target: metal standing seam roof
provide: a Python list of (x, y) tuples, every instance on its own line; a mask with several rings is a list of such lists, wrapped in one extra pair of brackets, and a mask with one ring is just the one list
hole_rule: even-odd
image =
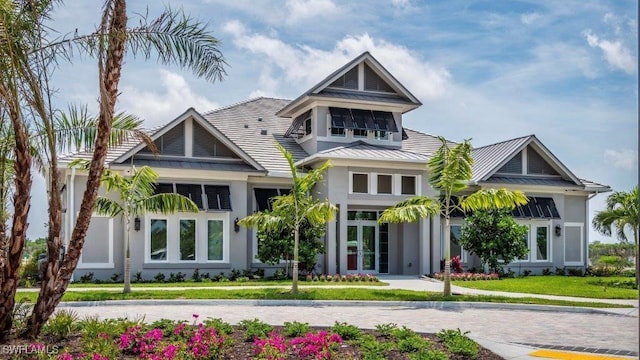
[(426, 163), (428, 157), (424, 154), (415, 153), (400, 149), (370, 145), (360, 141), (358, 142), (333, 148), (318, 152), (316, 156), (323, 158), (332, 158), (366, 160), (386, 160), (412, 162), (422, 162)]
[(536, 177), (514, 176), (492, 176), (492, 177), (482, 182), (487, 183), (512, 184), (521, 185), (534, 185), (551, 186), (568, 187), (577, 188), (581, 189), (583, 186), (575, 184), (574, 182), (560, 178), (546, 178)]
[(512, 157), (519, 149), (533, 137), (532, 135), (522, 137), (513, 139), (472, 149), (472, 155), (474, 162), (472, 169), (472, 181), (475, 182), (480, 181), (484, 178), (500, 164), (507, 159)]
[[(402, 150), (422, 154), (429, 156), (439, 149), (442, 144), (438, 136), (431, 135), (417, 130), (411, 129), (405, 127), (404, 129), (407, 134), (408, 138), (402, 141)], [(447, 140), (448, 145), (455, 145), (455, 142)]]

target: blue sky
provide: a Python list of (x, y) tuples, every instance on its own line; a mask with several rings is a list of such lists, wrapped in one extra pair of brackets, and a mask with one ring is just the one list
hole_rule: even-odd
[[(616, 190), (629, 190), (637, 183), (638, 163), (638, 65), (637, 2), (633, 0), (599, 1), (446, 1), (378, 0), (361, 1), (309, 0), (264, 1), (258, 0), (193, 0), (170, 2), (172, 9), (183, 7), (186, 12), (209, 24), (229, 64), (225, 81), (213, 84), (194, 77), (187, 71), (127, 57), (118, 108), (142, 116), (149, 127), (166, 123), (191, 106), (203, 112), (258, 96), (268, 96), (293, 99), (339, 67), (364, 51), (369, 51), (423, 103), (422, 107), (404, 115), (405, 126), (458, 141), (470, 137), (475, 147), (534, 133), (576, 176), (609, 185)], [(71, 65), (62, 64), (54, 78), (60, 104), (81, 103), (97, 109), (96, 70), (92, 59), (76, 58)], [(53, 26), (61, 35), (78, 30), (80, 34), (92, 31), (100, 16), (95, 1), (69, 1), (55, 12)], [(164, 9), (162, 2), (129, 1), (132, 26), (136, 13), (148, 13), (151, 18)], [(30, 237), (42, 236), (45, 210), (32, 206)], [(599, 195), (589, 202), (591, 212), (602, 209), (606, 195)], [(590, 240), (607, 240), (591, 231)]]

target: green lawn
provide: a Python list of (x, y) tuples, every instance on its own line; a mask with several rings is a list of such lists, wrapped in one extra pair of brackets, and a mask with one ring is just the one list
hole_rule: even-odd
[[(144, 283), (132, 283), (131, 288), (152, 288), (193, 287), (244, 287), (249, 286), (272, 287), (292, 286), (291, 280), (263, 280), (255, 281), (251, 281), (232, 281), (220, 282), (204, 281), (200, 282), (188, 281), (176, 283), (158, 283), (154, 282)], [(388, 286), (388, 283), (379, 281), (377, 282), (342, 282), (300, 281), (298, 286)], [(123, 288), (123, 283), (103, 283), (99, 284), (91, 283), (71, 283), (68, 288)]]
[[(550, 300), (534, 298), (515, 298), (496, 296), (481, 296), (459, 295), (444, 298), (441, 293), (424, 292), (420, 291), (357, 288), (311, 288), (301, 289), (299, 295), (292, 295), (288, 289), (273, 288), (225, 290), (221, 289), (199, 289), (173, 290), (168, 288), (161, 290), (136, 290), (128, 294), (124, 294), (118, 289), (113, 289), (78, 291), (69, 290), (64, 294), (63, 301), (93, 301), (147, 299), (244, 299), (295, 300), (336, 300), (401, 301), (456, 301), (479, 302), (513, 303), (570, 306), (596, 307), (601, 308), (622, 306), (603, 303), (591, 303)], [(34, 302), (37, 296), (36, 292), (17, 291), (16, 299)]]
[(462, 287), (486, 290), (538, 294), (581, 297), (604, 299), (638, 299), (638, 289), (633, 289), (612, 287), (611, 285), (604, 286), (605, 282), (609, 284), (616, 282), (633, 281), (634, 278), (626, 277), (588, 277), (558, 276), (552, 275), (550, 276), (533, 276), (495, 280), (471, 281), (453, 281), (455, 285)]

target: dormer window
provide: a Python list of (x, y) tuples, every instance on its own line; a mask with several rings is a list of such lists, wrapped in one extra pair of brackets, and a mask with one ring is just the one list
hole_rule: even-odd
[(341, 76), (330, 85), (330, 87), (334, 87), (341, 88), (357, 90), (358, 88), (358, 67), (355, 67), (349, 71)]
[(312, 121), (311, 117), (310, 117), (306, 119), (304, 123), (304, 129), (305, 135), (310, 135), (312, 132)]
[(365, 79), (364, 90), (371, 91), (377, 91), (381, 92), (394, 93), (394, 91), (388, 83), (387, 83), (377, 74), (374, 71), (371, 67), (364, 63), (364, 75)]
[(331, 116), (330, 127), (331, 136), (342, 137), (346, 136), (346, 129), (351, 130), (351, 133), (354, 138), (369, 138), (369, 133), (372, 133), (372, 138), (378, 140), (389, 140), (389, 132), (398, 132), (393, 115), (391, 112), (356, 109), (338, 108), (330, 107), (329, 110)]

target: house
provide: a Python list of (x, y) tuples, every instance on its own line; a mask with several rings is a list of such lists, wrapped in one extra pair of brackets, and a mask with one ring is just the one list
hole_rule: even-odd
[[(160, 174), (158, 192), (176, 192), (190, 197), (200, 208), (200, 212), (169, 215), (148, 214), (134, 221), (135, 227), (131, 234), (131, 270), (149, 279), (159, 272), (182, 272), (188, 275), (195, 270), (215, 274), (233, 269), (275, 268), (258, 262), (255, 231), (237, 226), (238, 219), (269, 206), (269, 197), (288, 191), (291, 181), (288, 165), (275, 146), (276, 141), (291, 152), (299, 167), (313, 168), (330, 159), (332, 166), (315, 190), (315, 196), (328, 200), (340, 208), (336, 220), (328, 224), (324, 243), (326, 251), (319, 259), (318, 272), (325, 273), (423, 274), (439, 271), (443, 252), (442, 220), (436, 216), (416, 223), (378, 224), (376, 219), (384, 209), (412, 195), (437, 195), (428, 182), (427, 160), (441, 144), (437, 137), (403, 126), (403, 114), (422, 106), (420, 102), (369, 53), (365, 52), (330, 75), (293, 101), (269, 98), (257, 98), (202, 114), (191, 108), (166, 125), (150, 131), (160, 154), (155, 157), (143, 143), (129, 142), (109, 150), (107, 167), (126, 174), (135, 166), (150, 165)], [(597, 192), (610, 191), (609, 187), (579, 178), (563, 165), (536, 136), (531, 135), (473, 149), (475, 162), (471, 189), (503, 188), (523, 190), (531, 199), (530, 203), (513, 211), (517, 221), (530, 227), (527, 240), (530, 251), (529, 256), (507, 266), (539, 272), (546, 268), (567, 267), (584, 268), (588, 260), (588, 201)], [(76, 276), (91, 272), (99, 279), (123, 272), (123, 226), (120, 219), (93, 216)], [(64, 175), (65, 226), (69, 230), (77, 213), (87, 176), (78, 170), (68, 169)], [(453, 255), (460, 254), (468, 267), (480, 266), (478, 259), (468, 255), (456, 242), (462, 222), (460, 217), (452, 222)], [(89, 157), (86, 152), (66, 156), (63, 161)]]

